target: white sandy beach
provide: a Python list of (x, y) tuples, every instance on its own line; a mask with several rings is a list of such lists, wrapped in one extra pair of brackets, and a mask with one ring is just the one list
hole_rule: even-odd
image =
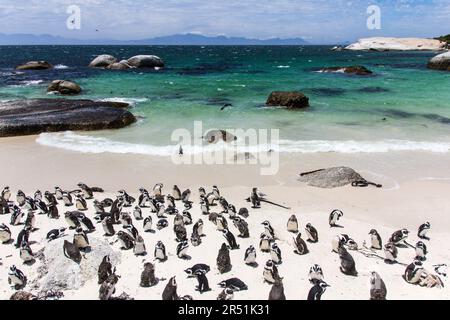
[[(258, 248), (262, 221), (269, 220), (275, 229), (284, 262), (279, 266), (287, 299), (305, 299), (311, 286), (307, 279), (310, 265), (317, 263), (322, 267), (326, 281), (330, 286), (321, 299), (369, 299), (369, 271), (377, 271), (387, 285), (388, 299), (450, 299), (450, 288), (424, 288), (406, 283), (402, 277), (405, 267), (401, 265), (390, 265), (379, 259), (366, 257), (357, 251), (350, 251), (356, 262), (357, 277), (346, 276), (339, 271), (339, 256), (331, 251), (331, 239), (339, 233), (349, 234), (361, 247), (364, 241), (369, 242), (368, 232), (374, 227), (381, 234), (384, 244), (393, 232), (404, 227), (411, 231), (408, 243), (414, 244), (419, 240), (416, 235), (418, 226), (426, 221), (431, 222), (430, 241), (426, 241), (429, 253), (423, 267), (432, 272), (434, 264), (449, 263), (450, 257), (450, 174), (448, 167), (450, 157), (448, 153), (411, 152), (346, 154), (328, 153), (282, 155), (280, 171), (276, 176), (260, 176), (258, 166), (199, 166), (173, 165), (168, 158), (113, 154), (84, 154), (41, 146), (35, 143), (36, 136), (0, 139), (2, 172), (0, 186), (10, 185), (14, 199), (18, 188), (31, 196), (37, 189), (53, 191), (57, 185), (64, 189), (75, 189), (78, 182), (105, 188), (105, 194), (96, 193), (97, 198), (114, 197), (118, 190), (125, 189), (136, 197), (141, 186), (151, 190), (155, 183), (164, 183), (164, 194), (170, 193), (174, 183), (182, 189), (191, 188), (194, 204), (191, 213), (194, 222), (201, 218), (205, 221), (204, 232), (206, 236), (200, 246), (188, 248), (191, 261), (180, 260), (175, 253), (176, 243), (172, 228), (173, 216), (169, 216), (169, 227), (155, 233), (143, 233), (141, 220), (134, 223), (144, 238), (148, 256), (136, 257), (131, 250), (121, 251), (118, 243), (113, 244), (113, 250), (120, 253), (120, 262), (117, 266), (117, 274), (121, 276), (117, 286), (116, 295), (125, 292), (135, 299), (160, 299), (167, 280), (151, 288), (140, 288), (139, 283), (144, 261), (153, 261), (154, 246), (159, 239), (166, 245), (169, 257), (166, 262), (155, 264), (157, 277), (167, 279), (176, 275), (179, 295), (191, 295), (195, 299), (215, 299), (221, 290), (217, 285), (220, 281), (237, 276), (248, 285), (249, 290), (235, 293), (235, 299), (267, 299), (272, 286), (263, 282), (263, 267), (271, 255), (257, 251), (257, 261), (259, 265), (256, 269), (243, 263), (245, 249), (251, 244)], [(217, 253), (224, 238), (200, 211), (198, 203), (198, 188), (203, 185), (209, 192), (213, 184), (219, 186), (222, 195), (237, 208), (247, 207), (251, 215), (248, 219), (250, 239), (237, 238), (240, 249), (231, 251), (232, 271), (221, 275), (216, 268)], [(334, 189), (321, 189), (307, 186), (296, 180), (300, 172), (341, 165), (350, 166), (368, 179), (383, 184), (382, 189), (345, 187)], [(1, 246), (0, 285), (0, 299), (7, 299), (16, 291), (7, 284), (8, 269), (13, 264), (23, 271), (30, 283), (37, 274), (38, 262), (31, 266), (23, 265), (12, 243)], [(287, 219), (294, 213), (298, 218), (300, 231), (304, 234), (304, 227), (309, 222), (319, 231), (319, 244), (309, 244), (310, 253), (301, 257), (293, 253), (293, 235), (286, 230)], [(31, 245), (35, 253), (46, 245), (45, 235), (50, 229), (67, 226), (65, 219), (53, 220), (37, 215), (37, 230), (31, 234), (30, 240), (37, 242)], [(212, 267), (207, 275), (212, 291), (201, 294), (194, 289), (198, 282), (193, 278), (188, 279), (183, 270), (197, 263), (205, 263)], [(80, 289), (64, 292), (64, 299), (97, 299), (99, 286), (96, 275)], [(287, 210), (263, 203), (261, 209), (252, 209), (245, 200), (255, 185), (272, 200), (292, 208)], [(328, 215), (334, 209), (341, 209), (345, 214), (339, 223), (345, 228), (329, 228)], [(399, 248), (398, 262), (412, 263), (415, 253), (412, 248)], [(96, 232), (87, 235), (91, 238), (104, 239), (102, 226), (98, 223)], [(23, 226), (11, 226), (14, 240)], [(88, 200), (89, 209), (87, 216), (94, 219), (92, 200)], [(59, 204), (60, 215), (76, 207), (66, 208)], [(0, 216), (0, 223), (9, 223), (9, 216)], [(237, 237), (238, 231), (229, 220), (231, 230)], [(147, 208), (142, 210), (144, 218), (152, 213)], [(73, 231), (68, 231), (67, 239), (72, 241)], [(38, 292), (26, 286), (25, 291)], [(192, 230), (191, 224), (187, 228), (189, 236)]]

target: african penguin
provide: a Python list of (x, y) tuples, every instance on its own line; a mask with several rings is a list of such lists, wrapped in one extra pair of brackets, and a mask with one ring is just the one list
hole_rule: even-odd
[(307, 300), (321, 300), (322, 295), (325, 293), (327, 287), (329, 287), (329, 285), (323, 281), (319, 281), (314, 284), (314, 285), (310, 290), (308, 294)]
[(294, 215), (292, 215), (289, 219), (287, 223), (287, 230), (288, 232), (297, 233), (298, 231), (298, 221), (296, 216)]
[(371, 248), (375, 250), (380, 250), (384, 247), (382, 245), (382, 241), (381, 237), (375, 229), (371, 229), (373, 230), (370, 230), (369, 234), (371, 237)]
[(431, 226), (430, 222), (426, 222), (422, 224), (421, 224), (418, 229), (418, 237), (425, 240), (429, 240), (429, 237), (427, 237), (427, 234), (431, 227)]
[(109, 276), (113, 274), (112, 267), (112, 266), (109, 255), (107, 255), (103, 257), (102, 261), (99, 266), (98, 271), (98, 284), (102, 284)]
[(222, 232), (222, 233), (224, 237), (227, 241), (230, 249), (233, 250), (238, 249), (241, 247), (237, 244), (235, 236), (232, 233), (232, 232), (227, 229), (223, 229)]
[(244, 262), (248, 265), (252, 266), (256, 266), (257, 265), (256, 260), (256, 249), (254, 248), (255, 247), (251, 245), (246, 249), (244, 257)]
[(329, 223), (330, 227), (334, 227), (337, 226), (337, 221), (343, 216), (343, 212), (341, 210), (337, 210), (337, 209), (331, 212), (329, 216)]
[(155, 259), (161, 261), (159, 262), (163, 262), (167, 260), (167, 258), (165, 246), (162, 241), (158, 241), (156, 245), (155, 246), (154, 255)]
[(370, 272), (370, 300), (386, 300), (387, 290), (384, 282), (378, 273), (374, 271)]
[(175, 276), (168, 281), (168, 282), (162, 294), (162, 300), (178, 300), (179, 298), (177, 292), (177, 284)]
[(307, 241), (313, 243), (317, 243), (319, 239), (318, 238), (318, 233), (315, 227), (314, 227), (309, 223), (305, 226), (305, 230), (308, 238)]
[(224, 243), (220, 247), (216, 261), (217, 263), (217, 267), (220, 273), (222, 274), (230, 271), (232, 267), (231, 262), (229, 250), (226, 244)]
[(150, 262), (146, 262), (144, 265), (144, 269), (141, 274), (140, 282), (140, 286), (143, 287), (150, 287), (154, 286), (158, 283), (158, 279), (155, 276), (155, 266)]
[(294, 253), (301, 255), (307, 254), (309, 251), (306, 242), (302, 239), (300, 231), (294, 239), (295, 248)]

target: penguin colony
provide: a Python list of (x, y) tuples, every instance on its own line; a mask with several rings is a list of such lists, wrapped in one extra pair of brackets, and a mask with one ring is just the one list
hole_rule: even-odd
[[(196, 284), (193, 289), (200, 293), (214, 291), (218, 300), (229, 300), (239, 297), (239, 292), (251, 289), (251, 284), (235, 276), (227, 276), (235, 265), (244, 265), (261, 274), (261, 281), (267, 283), (268, 300), (286, 300), (282, 276), (279, 270), (283, 263), (283, 257), (290, 255), (304, 256), (315, 250), (314, 246), (321, 241), (330, 241), (319, 236), (320, 231), (310, 223), (293, 214), (279, 217), (288, 217), (285, 230), (275, 229), (270, 221), (261, 219), (260, 229), (250, 230), (247, 220), (251, 213), (257, 215), (266, 197), (254, 187), (248, 199), (250, 209), (243, 207), (238, 210), (220, 192), (216, 185), (209, 193), (202, 187), (198, 189), (199, 199), (193, 199), (190, 189), (182, 191), (176, 185), (166, 193), (162, 183), (156, 184), (150, 192), (144, 188), (140, 188), (138, 198), (123, 190), (118, 191), (114, 199), (100, 197), (104, 189), (79, 183), (76, 190), (64, 190), (58, 187), (51, 191), (42, 192), (37, 190), (32, 197), (19, 190), (13, 194), (9, 187), (4, 187), (0, 196), (0, 216), (8, 216), (9, 224), (0, 223), (0, 244), (14, 246), (23, 265), (9, 265), (8, 282), (13, 290), (17, 290), (12, 299), (36, 299), (40, 297), (27, 291), (27, 268), (36, 262), (36, 256), (33, 250), (33, 234), (39, 227), (39, 219), (52, 219), (56, 228), (46, 231), (46, 241), (50, 242), (63, 237), (61, 255), (79, 265), (91, 249), (89, 238), (98, 228), (114, 249), (132, 251), (134, 255), (143, 257), (139, 272), (141, 281), (135, 285), (145, 288), (163, 286), (161, 298), (165, 300), (192, 299), (192, 294), (180, 294), (177, 289), (177, 281), (188, 281), (174, 276), (169, 279), (158, 277), (158, 269), (170, 260), (192, 261), (192, 266), (183, 271), (187, 279), (195, 279)], [(443, 287), (442, 277), (446, 277), (446, 264), (433, 265), (433, 272), (428, 271), (423, 265), (427, 261), (430, 223), (426, 222), (418, 227), (417, 236), (420, 240), (413, 246), (408, 241), (410, 233), (406, 228), (395, 231), (385, 242), (375, 228), (368, 232), (369, 246), (365, 241), (360, 245), (346, 233), (342, 233), (344, 213), (340, 210), (332, 210), (328, 218), (328, 226), (336, 230), (336, 236), (331, 239), (330, 254), (336, 256), (336, 267), (343, 277), (366, 277), (371, 291), (361, 294), (360, 299), (385, 300), (388, 294), (387, 286), (380, 274), (375, 271), (360, 273), (353, 257), (356, 253), (372, 259), (379, 259), (395, 268), (404, 268), (403, 278), (407, 283), (428, 287)], [(113, 299), (116, 292), (116, 284), (122, 280), (109, 256), (105, 256), (98, 267), (98, 298), (102, 300)], [(327, 272), (317, 263), (304, 272), (310, 283), (310, 287), (305, 289), (304, 297), (309, 300), (320, 300), (327, 290), (334, 290), (325, 277)], [(202, 257), (191, 257), (189, 248), (201, 246), (209, 237), (222, 237), (222, 243), (215, 253), (207, 252), (203, 254), (218, 254), (213, 267), (202, 262)], [(158, 239), (158, 232), (167, 228), (173, 229), (173, 242), (168, 244)], [(411, 260), (406, 263), (397, 261), (399, 250), (411, 250)], [(223, 280), (218, 283), (210, 283), (208, 275), (211, 271), (223, 276)], [(245, 247), (240, 244), (240, 240), (249, 239), (251, 234), (256, 235), (259, 240)], [(155, 238), (154, 247), (150, 247), (145, 242), (148, 233)], [(232, 261), (230, 255), (233, 250), (241, 253), (241, 259)], [(214, 228), (215, 234), (204, 234), (205, 223)], [(279, 243), (289, 243), (292, 249), (289, 253), (280, 248)], [(45, 298), (61, 298), (62, 294), (47, 294)], [(264, 255), (265, 264), (259, 265), (256, 258)], [(1, 256), (0, 264), (6, 264), (9, 257)]]

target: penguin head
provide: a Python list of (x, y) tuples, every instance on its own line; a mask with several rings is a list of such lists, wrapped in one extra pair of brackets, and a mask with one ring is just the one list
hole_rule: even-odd
[(423, 225), (424, 228), (429, 229), (431, 226), (430, 222), (425, 222)]
[(83, 230), (80, 226), (76, 228), (76, 232), (79, 233), (83, 233)]
[(262, 222), (261, 224), (265, 227), (270, 227), (270, 222), (266, 220), (267, 221)]
[(266, 267), (271, 268), (273, 267), (273, 261), (272, 260), (268, 260), (266, 263)]
[(404, 237), (408, 236), (409, 232), (406, 228), (402, 229), (401, 228), (401, 232)]
[(276, 242), (274, 242), (271, 244), (271, 248), (275, 250), (279, 249), (278, 248), (278, 246)]
[(229, 232), (227, 229), (222, 229), (221, 232), (226, 236)]
[(201, 187), (198, 189), (200, 193), (206, 193), (205, 189), (202, 187)]
[(320, 281), (318, 284), (319, 287), (322, 288), (323, 291), (325, 291), (327, 287), (330, 287), (330, 285), (329, 285), (325, 282), (324, 281)]
[(425, 249), (425, 245), (422, 241), (418, 241), (416, 245), (417, 248)]
[(378, 233), (375, 229), (371, 229), (369, 233), (369, 235), (377, 235)]
[(189, 275), (192, 275), (193, 273), (193, 272), (192, 268), (188, 268), (183, 271)]
[(177, 286), (176, 277), (177, 276), (173, 276), (170, 280), (171, 281), (169, 281), (172, 287), (176, 287)]
[(15, 265), (13, 265), (10, 267), (10, 271), (12, 272), (16, 272), (17, 269)]
[(4, 191), (9, 191), (10, 190), (9, 186), (5, 186), (4, 189)]
[(226, 288), (227, 286), (227, 285), (226, 281), (223, 281), (219, 283), (218, 286), (222, 288)]

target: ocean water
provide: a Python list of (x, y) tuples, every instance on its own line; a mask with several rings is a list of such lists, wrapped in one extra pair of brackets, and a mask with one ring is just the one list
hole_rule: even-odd
[[(75, 80), (85, 91), (75, 98), (132, 102), (132, 112), (140, 118), (136, 124), (124, 129), (96, 132), (76, 132), (43, 134), (36, 140), (40, 143), (81, 152), (108, 152), (170, 155), (177, 143), (170, 140), (172, 132), (180, 127), (193, 131), (194, 121), (202, 121), (204, 130), (209, 128), (232, 129), (280, 129), (279, 150), (285, 152), (378, 152), (420, 150), (430, 152), (450, 152), (450, 73), (427, 70), (426, 63), (436, 52), (332, 52), (328, 46), (233, 46), (227, 47), (211, 46), (0, 46), (0, 101), (29, 98), (55, 98), (45, 92), (48, 82), (55, 79)], [(158, 71), (148, 70), (116, 71), (90, 69), (86, 67), (96, 55), (109, 53), (120, 59), (139, 54), (156, 54), (165, 60), (166, 68)], [(311, 108), (297, 111), (265, 107), (266, 98), (273, 90), (300, 90), (310, 98)], [(366, 77), (318, 73), (318, 69), (329, 66), (364, 65), (375, 73)], [(47, 71), (15, 72), (14, 66), (30, 60), (46, 60), (58, 67)], [(272, 147), (262, 143), (253, 150), (264, 150)], [(197, 152), (187, 147), (185, 152)], [(221, 110), (226, 103), (232, 106)]]

